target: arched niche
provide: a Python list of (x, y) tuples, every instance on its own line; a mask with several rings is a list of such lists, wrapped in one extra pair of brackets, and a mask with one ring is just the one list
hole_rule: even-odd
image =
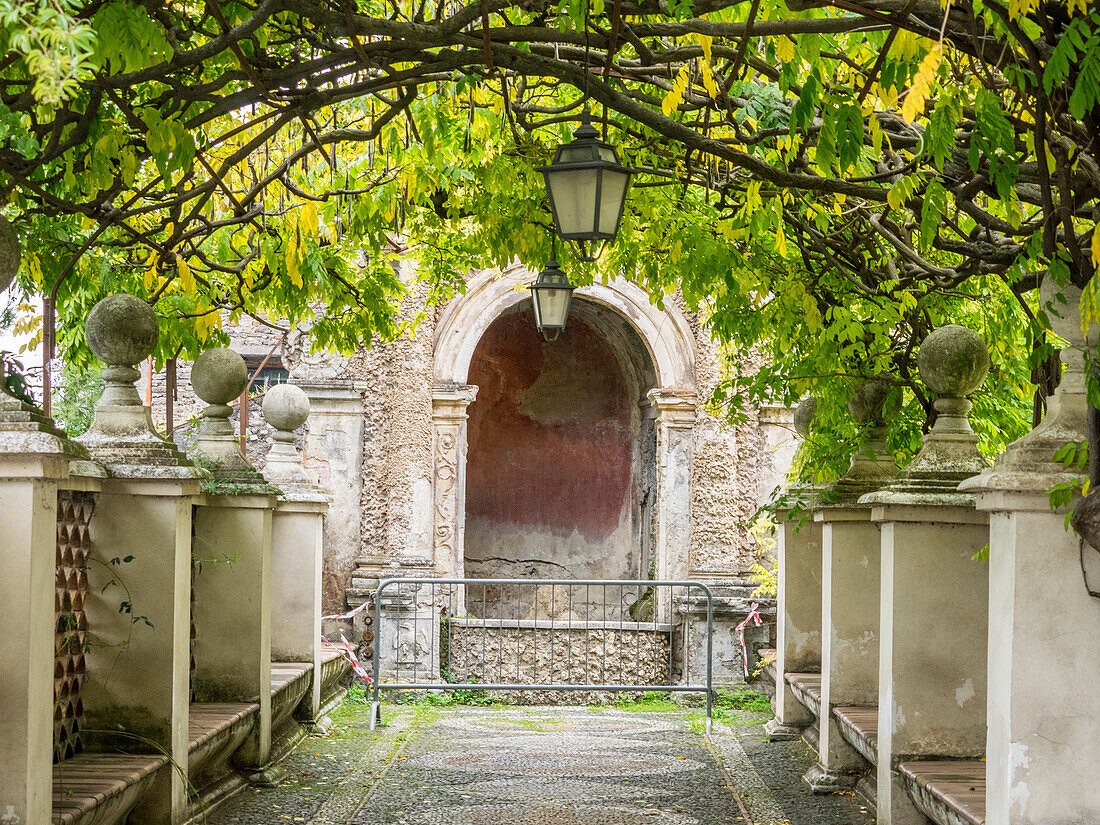
[[(617, 355), (640, 411), (654, 430), (651, 463), (655, 477), (649, 503), (652, 510), (652, 570), (660, 580), (687, 577), (690, 524), (692, 436), (695, 418), (695, 342), (685, 315), (673, 306), (661, 311), (650, 302), (646, 293), (628, 281), (618, 279), (577, 289), (571, 315), (587, 326), (596, 326)], [(471, 280), (466, 294), (448, 304), (436, 325), (433, 362), (434, 490), (434, 567), (444, 575), (463, 576), (466, 503), (467, 410), (477, 397), (478, 387), (470, 383), (470, 366), (478, 346), (491, 326), (504, 315), (523, 311), (530, 300), (526, 286), (535, 275), (519, 267), (500, 273), (485, 273)], [(640, 525), (647, 516), (641, 513), (637, 520)]]

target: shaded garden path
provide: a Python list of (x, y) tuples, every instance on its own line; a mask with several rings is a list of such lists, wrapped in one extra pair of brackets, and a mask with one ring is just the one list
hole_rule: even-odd
[(389, 708), (388, 727), (369, 733), (365, 706), (344, 705), (329, 736), (308, 738), (284, 761), (288, 776), (277, 788), (251, 789), (209, 817), (211, 825), (293, 822), (339, 825), (629, 825), (642, 822), (669, 825), (743, 825), (747, 821), (768, 825), (867, 825), (872, 821), (854, 797), (812, 797), (798, 779), (805, 766), (804, 746), (796, 743), (764, 744), (760, 734), (761, 714), (727, 711), (710, 742), (699, 733), (700, 715), (692, 710), (645, 713), (577, 707), (527, 707), (401, 706)]

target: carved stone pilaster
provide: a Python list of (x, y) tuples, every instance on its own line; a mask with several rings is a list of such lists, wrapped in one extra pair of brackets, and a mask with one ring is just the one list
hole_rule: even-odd
[(656, 460), (657, 466), (657, 518), (655, 542), (658, 580), (686, 579), (689, 571), (689, 554), (691, 538), (691, 472), (697, 401), (695, 392), (673, 389), (654, 389), (647, 395), (656, 412), (657, 438)]
[(470, 385), (435, 385), (433, 389), (433, 499), (434, 522), (433, 555), (431, 561), (439, 575), (461, 577), (464, 571), (464, 548), (466, 441), (467, 408), (475, 399), (478, 387)]

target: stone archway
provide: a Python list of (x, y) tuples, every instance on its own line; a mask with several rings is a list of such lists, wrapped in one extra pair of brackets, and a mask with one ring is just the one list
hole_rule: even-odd
[[(591, 304), (606, 318), (613, 317), (628, 329), (616, 331), (613, 324), (602, 325), (611, 337), (629, 335), (642, 343), (652, 372), (647, 400), (656, 431), (656, 515), (652, 549), (657, 579), (686, 578), (689, 566), (692, 444), (696, 410), (694, 338), (685, 316), (675, 308), (656, 309), (644, 291), (622, 279), (577, 289), (577, 304)], [(479, 343), (497, 318), (530, 298), (524, 286), (535, 278), (531, 272), (516, 266), (503, 273), (486, 273), (471, 280), (467, 293), (447, 306), (437, 324), (433, 355), (433, 560), (435, 569), (445, 576), (464, 576), (466, 496), (467, 412), (479, 389), (470, 383), (470, 366)]]

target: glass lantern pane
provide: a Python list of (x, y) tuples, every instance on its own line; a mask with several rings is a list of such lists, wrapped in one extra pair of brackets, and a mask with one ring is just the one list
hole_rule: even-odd
[(571, 289), (542, 289), (538, 290), (537, 303), (541, 303), (541, 312), (537, 312), (537, 316), (540, 320), (541, 325), (546, 328), (559, 328), (565, 326)]
[(541, 329), (543, 325), (542, 320), (540, 293), (540, 290), (536, 289), (532, 289), (532, 300), (535, 319), (536, 327)]
[(623, 172), (605, 169), (602, 173), (602, 185), (599, 227), (600, 232), (607, 235), (615, 235), (617, 228), (617, 224), (629, 179), (629, 175)]
[(592, 233), (595, 222), (595, 201), (596, 175), (591, 169), (585, 170), (551, 172), (547, 176), (561, 235), (566, 237), (582, 233)]
[(596, 147), (591, 144), (583, 144), (579, 145), (567, 144), (559, 148), (558, 156), (554, 160), (554, 164), (561, 163), (590, 162), (597, 160), (599, 156)]

